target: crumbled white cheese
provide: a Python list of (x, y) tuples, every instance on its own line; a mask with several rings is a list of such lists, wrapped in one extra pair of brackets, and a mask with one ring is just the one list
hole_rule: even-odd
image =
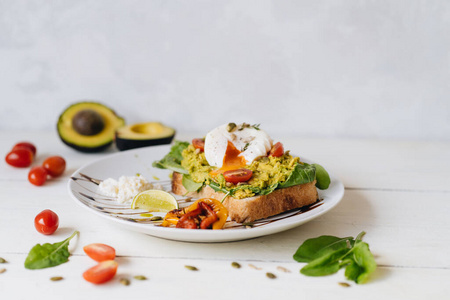
[(162, 189), (162, 186), (158, 184), (153, 184), (147, 181), (144, 177), (139, 175), (140, 176), (121, 176), (118, 181), (112, 178), (109, 178), (101, 182), (99, 186), (100, 192), (105, 195), (113, 197), (117, 197), (117, 201), (122, 204), (126, 203), (130, 203), (137, 194), (143, 191), (151, 189)]

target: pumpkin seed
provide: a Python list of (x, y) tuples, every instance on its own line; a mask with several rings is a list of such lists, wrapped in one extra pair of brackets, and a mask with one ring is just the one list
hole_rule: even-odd
[(287, 273), (288, 273), (292, 272), (288, 269), (281, 266), (279, 266), (278, 265), (277, 270)]
[(231, 265), (232, 267), (237, 268), (241, 268), (241, 265), (240, 264), (236, 262), (232, 262)]
[(121, 278), (119, 282), (123, 285), (127, 286), (130, 285), (130, 281), (129, 280), (125, 278)]
[(4, 258), (0, 257), (0, 263), (7, 263), (7, 262)]
[(256, 265), (251, 264), (249, 264), (249, 267), (254, 269), (256, 270), (260, 270), (263, 269), (255, 266)]
[(339, 285), (345, 287), (350, 287), (351, 285), (345, 282), (338, 282)]
[(152, 218), (151, 217), (150, 221), (160, 221), (164, 219), (160, 216), (156, 216)]
[(0, 269), (0, 274), (2, 274), (3, 273), (7, 271), (5, 270), (7, 269), (4, 268)]
[(192, 271), (198, 271), (198, 270), (195, 266), (185, 265), (185, 268)]
[(145, 276), (141, 275), (137, 275), (133, 277), (134, 279), (139, 280), (147, 280), (147, 278)]
[(232, 132), (236, 127), (236, 124), (234, 123), (228, 123), (227, 128), (226, 128), (228, 132)]
[(276, 279), (277, 278), (275, 274), (268, 272), (267, 271), (266, 276), (271, 279)]
[(50, 280), (53, 281), (58, 281), (63, 280), (63, 277), (59, 276), (53, 276), (55, 277), (51, 277)]

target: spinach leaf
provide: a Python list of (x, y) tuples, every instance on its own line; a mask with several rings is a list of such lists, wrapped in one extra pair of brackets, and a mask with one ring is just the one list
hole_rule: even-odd
[(183, 174), (189, 174), (187, 170), (186, 170), (181, 166), (181, 162), (183, 158), (182, 155), (182, 151), (188, 147), (189, 143), (187, 142), (175, 141), (175, 144), (171, 148), (170, 152), (162, 159), (158, 161), (154, 161), (152, 165), (154, 167), (162, 169), (167, 169)]
[(316, 187), (322, 190), (328, 189), (328, 188), (330, 184), (330, 178), (328, 173), (321, 165), (317, 164), (311, 164), (315, 167), (316, 171)]
[(310, 276), (323, 276), (332, 274), (337, 272), (341, 268), (340, 261), (350, 250), (347, 248), (343, 248), (332, 252), (328, 252), (328, 253), (317, 258), (313, 260), (301, 269), (300, 272), (305, 275)]
[(40, 269), (57, 266), (68, 261), (70, 254), (68, 247), (70, 240), (76, 235), (80, 233), (76, 230), (70, 237), (60, 242), (52, 244), (47, 243), (43, 244), (38, 244), (33, 247), (30, 251), (25, 261), (25, 268), (30, 269)]
[(333, 274), (341, 268), (346, 268), (345, 275), (348, 279), (360, 284), (367, 282), (370, 274), (374, 272), (376, 268), (376, 263), (367, 243), (362, 242), (362, 238), (366, 232), (361, 232), (355, 239), (351, 237), (342, 238), (331, 236), (321, 236), (317, 238), (309, 239), (304, 242), (293, 256), (296, 261), (303, 262), (309, 262), (299, 271), (303, 274), (309, 276), (321, 276)]
[(308, 183), (314, 181), (315, 177), (315, 168), (313, 165), (303, 164), (297, 164), (292, 172), (286, 181), (278, 184), (278, 188), (285, 188), (297, 185)]
[(352, 247), (354, 243), (354, 239), (351, 237), (341, 238), (333, 236), (324, 235), (319, 237), (306, 240), (297, 250), (293, 257), (296, 261), (301, 262), (309, 262), (329, 253), (342, 249), (348, 249)]
[(357, 242), (352, 251), (346, 258), (351, 260), (350, 264), (346, 268), (345, 275), (347, 279), (352, 280), (359, 284), (367, 282), (368, 278), (371, 273), (375, 271), (376, 267), (376, 263), (372, 254), (369, 249), (369, 245), (364, 242)]
[(188, 192), (195, 192), (202, 188), (203, 187), (203, 183), (198, 183), (193, 180), (190, 175), (184, 174), (182, 178), (182, 184)]

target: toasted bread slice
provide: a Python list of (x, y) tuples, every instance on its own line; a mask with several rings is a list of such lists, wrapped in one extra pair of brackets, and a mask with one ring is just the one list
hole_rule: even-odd
[[(276, 190), (270, 194), (257, 196), (241, 199), (236, 199), (228, 195), (223, 202), (224, 206), (228, 209), (229, 217), (233, 220), (240, 223), (249, 222), (275, 215), (290, 210), (312, 204), (318, 200), (318, 194), (315, 185), (316, 180), (312, 182)], [(185, 195), (197, 198), (213, 198), (218, 200), (222, 200), (225, 194), (221, 192), (217, 192), (209, 186), (205, 186), (198, 192), (187, 192), (182, 183), (182, 174), (174, 172), (172, 180), (172, 192), (178, 195)]]

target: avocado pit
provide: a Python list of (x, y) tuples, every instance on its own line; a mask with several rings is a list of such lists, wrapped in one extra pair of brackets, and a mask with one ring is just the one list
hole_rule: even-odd
[(86, 136), (92, 136), (97, 134), (101, 132), (105, 127), (105, 122), (102, 116), (97, 112), (91, 109), (84, 109), (86, 110), (81, 110), (75, 114), (72, 120), (72, 125), (75, 131), (80, 134)]

